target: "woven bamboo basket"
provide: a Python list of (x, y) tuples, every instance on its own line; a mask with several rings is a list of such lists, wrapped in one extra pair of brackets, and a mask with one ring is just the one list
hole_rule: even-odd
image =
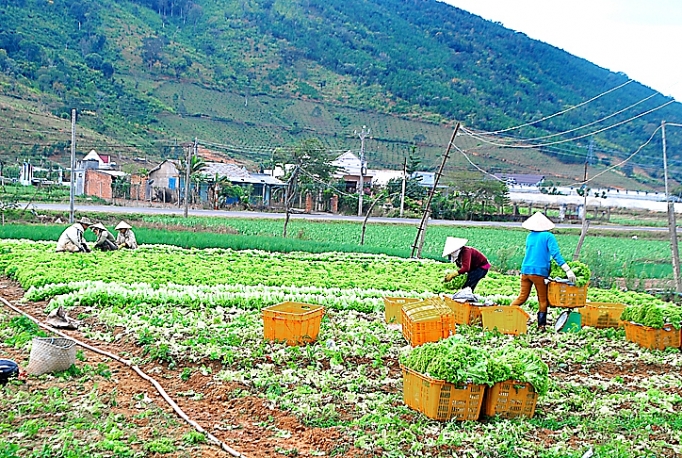
[(65, 338), (34, 338), (32, 342), (32, 347), (28, 365), (26, 370), (29, 374), (40, 375), (47, 373), (63, 371), (68, 369), (75, 363), (76, 349), (75, 341)]

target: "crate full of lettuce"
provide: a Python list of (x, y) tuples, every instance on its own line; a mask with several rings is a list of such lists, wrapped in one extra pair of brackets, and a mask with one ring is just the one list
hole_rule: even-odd
[(552, 260), (550, 272), (550, 282), (548, 286), (548, 298), (550, 305), (555, 307), (570, 308), (585, 307), (587, 298), (587, 290), (591, 275), (591, 271), (587, 265), (578, 261), (568, 261), (567, 264), (576, 276), (576, 280), (575, 284), (568, 284), (566, 274), (560, 266)]
[[(517, 416), (533, 417), (537, 396), (546, 393), (548, 386), (548, 368), (532, 350), (505, 347), (492, 351), (475, 347), (464, 342), (459, 335), (438, 342), (428, 343), (414, 349), (401, 357), (401, 366), (403, 373), (403, 392), (405, 404), (431, 418), (438, 420), (477, 420), (483, 411), (486, 415)], [(511, 392), (512, 402), (503, 402), (505, 395), (508, 399)], [(520, 406), (517, 400), (522, 398), (524, 404)]]
[(621, 316), (625, 329), (626, 339), (636, 343), (645, 348), (663, 350), (670, 347), (681, 348), (681, 338), (682, 308), (673, 304), (661, 302), (653, 298), (651, 300), (639, 304), (629, 305), (625, 308)]

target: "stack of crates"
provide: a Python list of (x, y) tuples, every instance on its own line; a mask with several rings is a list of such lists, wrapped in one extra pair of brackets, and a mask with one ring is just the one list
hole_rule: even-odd
[(406, 304), (420, 301), (419, 298), (388, 297), (387, 297), (383, 297), (384, 302), (385, 306), (385, 322), (388, 324), (401, 324), (402, 307)]
[(405, 338), (413, 348), (427, 342), (435, 342), (455, 334), (456, 330), (455, 316), (450, 307), (446, 304), (444, 299), (439, 297), (432, 298), (406, 304), (402, 308), (402, 331)]

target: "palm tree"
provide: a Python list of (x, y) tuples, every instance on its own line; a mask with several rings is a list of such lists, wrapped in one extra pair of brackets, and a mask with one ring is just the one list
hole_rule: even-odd
[[(198, 193), (200, 184), (203, 180), (203, 176), (201, 173), (207, 166), (206, 161), (202, 158), (198, 156), (192, 156), (190, 163), (190, 182), (195, 184), (191, 193), (194, 195), (190, 195), (190, 202), (194, 202), (194, 198)], [(177, 167), (181, 177), (186, 177), (186, 159), (181, 158)]]

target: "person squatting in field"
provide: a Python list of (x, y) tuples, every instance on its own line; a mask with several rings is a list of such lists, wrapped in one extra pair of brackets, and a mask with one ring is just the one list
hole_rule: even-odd
[(478, 250), (472, 247), (465, 246), (468, 240), (461, 238), (448, 237), (444, 248), (443, 257), (447, 257), (456, 264), (459, 269), (446, 275), (443, 281), (448, 282), (460, 275), (467, 274), (467, 278), (463, 288), (470, 287), (473, 293), (479, 281), (486, 276), (491, 266), (485, 256)]
[(91, 251), (84, 239), (84, 233), (93, 223), (86, 217), (82, 217), (79, 221), (73, 224), (64, 230), (57, 241), (56, 252), (84, 252), (88, 253)]
[(136, 249), (138, 246), (135, 235), (132, 230), (132, 228), (127, 222), (121, 221), (114, 229), (118, 231), (118, 235), (116, 239), (116, 243), (118, 244), (118, 248)]
[(105, 226), (100, 223), (96, 223), (90, 229), (97, 235), (97, 239), (94, 245), (94, 249), (99, 249), (103, 251), (113, 251), (119, 249), (115, 239), (111, 233), (107, 230)]

